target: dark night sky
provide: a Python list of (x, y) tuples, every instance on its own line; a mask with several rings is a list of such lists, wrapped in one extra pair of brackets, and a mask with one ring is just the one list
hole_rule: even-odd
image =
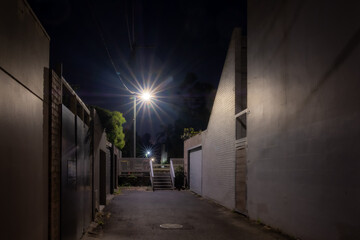
[[(138, 0), (134, 1), (106, 0), (28, 0), (34, 11), (47, 31), (51, 38), (51, 56), (50, 63), (52, 67), (57, 63), (62, 62), (64, 78), (75, 88), (78, 94), (86, 104), (98, 106), (125, 113), (128, 127), (132, 120), (132, 101), (120, 81), (109, 59), (101, 37), (101, 31), (107, 47), (120, 74), (129, 88), (135, 90), (132, 85), (135, 81), (129, 70), (135, 73), (139, 83), (143, 86), (147, 83), (152, 83), (157, 79), (155, 86), (160, 85), (158, 94), (161, 100), (157, 107), (158, 117), (154, 111), (141, 110), (138, 114), (138, 130), (141, 135), (148, 131), (154, 136), (162, 123), (170, 123), (176, 118), (178, 103), (174, 93), (177, 87), (188, 72), (194, 72), (201, 81), (210, 83), (217, 87), (233, 28), (241, 26), (241, 1), (154, 1)], [(132, 6), (134, 6), (134, 18), (135, 40), (138, 47), (134, 59), (130, 51), (128, 30), (126, 20), (127, 14), (131, 33), (132, 23)]]

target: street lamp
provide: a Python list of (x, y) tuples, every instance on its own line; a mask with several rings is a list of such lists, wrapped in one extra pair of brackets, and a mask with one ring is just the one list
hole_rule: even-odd
[(142, 101), (146, 103), (150, 103), (153, 97), (149, 90), (145, 90), (139, 94), (135, 94), (133, 95), (134, 101), (134, 158), (136, 158), (136, 114), (137, 116), (136, 109), (136, 100), (138, 96)]
[(145, 91), (141, 94), (141, 99), (146, 102), (150, 101), (152, 97), (150, 93), (151, 92)]

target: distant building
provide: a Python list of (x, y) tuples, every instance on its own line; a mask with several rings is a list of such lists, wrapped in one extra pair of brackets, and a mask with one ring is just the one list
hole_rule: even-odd
[(242, 213), (291, 235), (304, 239), (360, 239), (359, 223), (360, 175), (359, 161), (360, 157), (359, 139), (360, 133), (360, 103), (359, 98), (360, 80), (360, 43), (359, 37), (360, 3), (345, 4), (339, 1), (318, 1), (314, 2), (298, 1), (274, 1), (270, 4), (266, 1), (248, 2), (248, 35), (243, 37), (238, 29), (234, 31), (227, 55), (207, 130), (201, 137), (201, 146), (197, 146), (198, 153), (193, 158), (202, 163), (194, 163), (196, 174), (201, 176), (200, 180), (195, 178), (195, 186), (192, 186), (192, 145), (186, 144), (193, 139), (186, 140), (184, 151), (190, 155), (189, 166), (190, 190), (200, 191), (201, 195)]

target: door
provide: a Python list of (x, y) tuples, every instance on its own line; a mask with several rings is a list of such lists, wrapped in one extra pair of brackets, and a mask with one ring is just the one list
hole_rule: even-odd
[(247, 188), (246, 181), (247, 177), (246, 156), (246, 148), (244, 147), (236, 149), (236, 164), (235, 175), (236, 173), (235, 180), (236, 180), (235, 187), (235, 193), (236, 203), (235, 201), (236, 207), (235, 205), (236, 210), (246, 215), (247, 215), (246, 205), (247, 195)]
[(189, 176), (190, 176), (189, 180), (190, 190), (200, 195), (202, 194), (202, 150), (201, 148), (199, 149), (191, 150), (189, 154)]

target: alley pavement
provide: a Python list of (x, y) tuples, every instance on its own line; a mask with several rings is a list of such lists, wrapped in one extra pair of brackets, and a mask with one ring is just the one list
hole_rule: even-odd
[[(119, 195), (115, 197), (105, 209), (105, 215), (108, 216), (103, 227), (103, 231), (96, 238), (107, 240), (129, 239), (152, 240), (173, 239), (197, 239), (195, 240), (224, 239), (259, 240), (287, 240), (292, 239), (255, 222), (250, 221), (245, 217), (216, 204), (211, 201), (198, 196), (189, 191), (124, 191)], [(162, 228), (160, 225), (167, 227), (183, 227), (181, 228)], [(162, 225), (164, 224), (178, 224), (176, 225)]]

